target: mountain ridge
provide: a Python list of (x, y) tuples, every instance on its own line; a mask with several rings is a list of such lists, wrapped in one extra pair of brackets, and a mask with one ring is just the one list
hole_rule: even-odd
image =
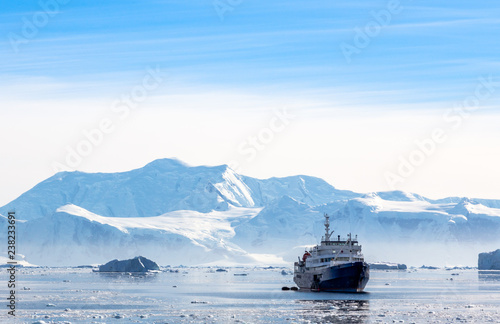
[[(433, 200), (414, 193), (399, 191), (360, 193), (337, 189), (320, 178), (301, 175), (280, 178), (258, 179), (238, 174), (226, 165), (214, 166), (190, 166), (176, 159), (158, 159), (141, 168), (117, 173), (60, 172), (38, 184), (8, 204), (0, 208), (0, 215), (5, 215), (12, 208), (17, 209), (19, 249), (31, 263), (45, 265), (73, 265), (105, 262), (109, 258), (128, 258), (140, 255), (151, 257), (162, 264), (203, 264), (220, 262), (252, 264), (272, 261), (279, 265), (289, 264), (308, 246), (317, 244), (324, 233), (323, 214), (329, 213), (335, 234), (344, 237), (349, 231), (359, 235), (367, 258), (371, 262), (385, 260), (402, 263), (473, 265), (477, 260), (477, 253), (486, 248), (494, 249), (500, 245), (500, 200), (453, 197)], [(7, 218), (1, 216), (0, 226), (7, 227)], [(1, 240), (7, 231), (1, 231)]]
[[(38, 184), (11, 202), (0, 208), (0, 213), (4, 213), (15, 207), (21, 219), (29, 220), (49, 215), (62, 205), (74, 204), (104, 216), (115, 217), (141, 217), (158, 215), (175, 210), (194, 210), (202, 212), (227, 209), (228, 204), (239, 207), (261, 207), (285, 193), (298, 199), (312, 203), (325, 202), (332, 195), (338, 193), (352, 196), (357, 194), (338, 190), (321, 179), (307, 176), (293, 176), (282, 178), (258, 179), (239, 175), (226, 165), (210, 167), (204, 166), (191, 167), (177, 160), (167, 159), (158, 159), (140, 168), (118, 173), (108, 173), (60, 172)], [(320, 191), (311, 193), (310, 186), (305, 184), (306, 180), (313, 186), (321, 185)], [(292, 194), (284, 190), (293, 190)], [(121, 206), (115, 203), (120, 200)]]

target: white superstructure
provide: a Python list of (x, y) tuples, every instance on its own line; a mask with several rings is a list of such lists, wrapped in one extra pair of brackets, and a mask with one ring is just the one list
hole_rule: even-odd
[(346, 238), (341, 238), (339, 234), (336, 239), (331, 240), (331, 238), (333, 231), (330, 232), (329, 227), (329, 216), (325, 213), (325, 234), (322, 238), (321, 244), (315, 246), (307, 252), (311, 255), (305, 259), (305, 266), (308, 268), (313, 268), (331, 266), (349, 262), (364, 262), (364, 257), (361, 251), (362, 246), (358, 244), (357, 234), (353, 240), (350, 233)]

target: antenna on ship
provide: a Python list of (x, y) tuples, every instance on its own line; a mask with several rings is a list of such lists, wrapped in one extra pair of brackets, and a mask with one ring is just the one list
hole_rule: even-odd
[(324, 222), (325, 228), (325, 234), (324, 241), (330, 241), (330, 237), (333, 232), (333, 229), (330, 233), (329, 228), (329, 224), (330, 226), (329, 219), (329, 215), (325, 213), (324, 215), (325, 219), (325, 224)]

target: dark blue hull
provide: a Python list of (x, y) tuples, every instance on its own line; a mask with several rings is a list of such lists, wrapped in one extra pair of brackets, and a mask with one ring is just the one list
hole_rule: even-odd
[(353, 262), (330, 267), (324, 270), (318, 283), (316, 283), (315, 288), (320, 291), (335, 292), (359, 292), (364, 289), (369, 279), (369, 265), (363, 262)]

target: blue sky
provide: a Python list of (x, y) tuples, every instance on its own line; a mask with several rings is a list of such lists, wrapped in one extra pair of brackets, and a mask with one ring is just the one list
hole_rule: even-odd
[[(342, 1), (332, 4), (326, 2), (280, 1), (269, 3), (261, 1), (243, 1), (231, 11), (227, 11), (221, 22), (211, 1), (131, 1), (125, 3), (116, 1), (96, 2), (73, 1), (60, 6), (60, 12), (51, 17), (47, 25), (39, 29), (37, 36), (25, 44), (20, 44), (18, 53), (14, 52), (6, 37), (12, 32), (20, 35), (24, 17), (30, 21), (34, 12), (42, 10), (37, 1), (27, 1), (14, 5), (10, 3), (2, 8), (2, 61), (9, 63), (1, 70), (10, 77), (48, 77), (55, 82), (74, 83), (89, 82), (119, 87), (135, 71), (142, 71), (145, 65), (159, 64), (172, 75), (192, 83), (207, 84), (224, 87), (259, 88), (278, 87), (272, 91), (287, 92), (281, 85), (287, 85), (298, 91), (322, 90), (326, 93), (345, 90), (368, 92), (398, 91), (418, 101), (454, 100), (476, 80), (478, 74), (488, 73), (498, 66), (498, 45), (494, 42), (500, 30), (498, 4), (491, 1), (481, 2), (481, 6), (465, 2), (437, 6), (434, 2), (400, 1), (401, 12), (393, 15), (391, 20), (360, 54), (354, 55), (348, 65), (340, 49), (340, 43), (352, 43), (356, 27), (363, 27), (373, 19), (370, 13), (386, 9), (388, 1), (363, 1), (353, 4)], [(356, 102), (363, 101), (371, 103), (372, 96), (365, 99), (353, 98)], [(86, 96), (85, 89), (75, 89), (76, 93)], [(380, 99), (384, 94), (374, 93), (374, 97)], [(88, 89), (93, 96), (98, 89)], [(399, 97), (390, 99), (399, 103)]]
[[(500, 190), (491, 186), (491, 176), (499, 181), (495, 167), (500, 159), (495, 140), (500, 135), (496, 127), (499, 117), (499, 91), (493, 92), (456, 130), (444, 121), (443, 114), (473, 94), (480, 77), (492, 76), (494, 85), (498, 84), (500, 13), (499, 2), (365, 1), (220, 1), (231, 8), (221, 21), (213, 1), (59, 1), (57, 12), (45, 12), (40, 4), (54, 1), (4, 2), (0, 15), (0, 58), (3, 63), (0, 70), (4, 102), (0, 111), (1, 121), (13, 121), (3, 126), (0, 148), (7, 156), (0, 164), (2, 177), (10, 186), (0, 191), (0, 204), (5, 203), (53, 173), (52, 162), (64, 160), (67, 146), (79, 145), (82, 131), (93, 127), (110, 114), (111, 103), (139, 83), (148, 67), (158, 67), (164, 80), (129, 118), (82, 160), (77, 169), (85, 171), (120, 171), (141, 166), (154, 158), (174, 156), (191, 164), (219, 164), (237, 161), (242, 173), (259, 177), (303, 173), (322, 177), (337, 187), (361, 191), (389, 190), (385, 174), (397, 169), (400, 156), (407, 157), (415, 150), (414, 140), (426, 139), (435, 127), (444, 128), (450, 137), (415, 172), (395, 187), (431, 196), (466, 195), (500, 198)], [(252, 136), (268, 126), (275, 109), (294, 109), (296, 118), (259, 151), (257, 157), (251, 161), (238, 149)], [(342, 51), (342, 46), (355, 44), (357, 29), (364, 30), (368, 25), (378, 28), (368, 42), (347, 60)], [(387, 23), (377, 27), (374, 13), (387, 12), (390, 6), (397, 8)], [(28, 23), (39, 24), (27, 38), (23, 31)]]

